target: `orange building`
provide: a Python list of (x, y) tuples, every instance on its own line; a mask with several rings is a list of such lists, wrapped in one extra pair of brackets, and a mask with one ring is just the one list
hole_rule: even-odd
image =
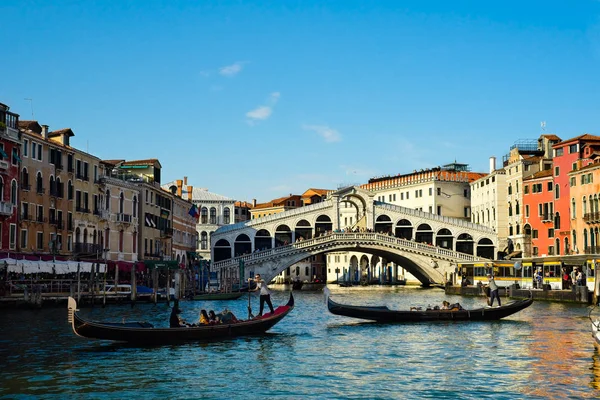
[[(538, 256), (555, 255), (555, 230), (553, 194), (554, 193), (553, 170), (543, 170), (523, 179), (523, 198), (524, 236), (530, 238), (532, 256)], [(517, 215), (521, 214), (516, 203), (516, 210), (509, 206), (509, 215), (514, 212)], [(515, 232), (509, 232), (510, 237)]]

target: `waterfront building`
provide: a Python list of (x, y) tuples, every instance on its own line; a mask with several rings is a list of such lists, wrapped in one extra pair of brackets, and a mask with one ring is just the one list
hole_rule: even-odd
[(468, 164), (462, 164), (454, 162), (440, 167), (415, 171), (411, 173), (372, 178), (360, 187), (373, 192), (377, 201), (388, 203), (439, 215), (470, 220), (471, 216), (471, 206), (470, 183), (486, 175), (479, 172), (471, 172)]
[(20, 200), (20, 226), (18, 252), (25, 254), (40, 256), (63, 257), (71, 256), (73, 249), (74, 217), (75, 179), (75, 155), (77, 151), (69, 143), (74, 134), (71, 129), (63, 129), (50, 133), (48, 125), (41, 125), (36, 121), (19, 121), (19, 127), (22, 137), (22, 159), (20, 175), (21, 181), (19, 194)]
[[(196, 225), (196, 229), (198, 237), (198, 243), (196, 251), (198, 258), (206, 260), (211, 260), (210, 235), (221, 226), (234, 224), (235, 206), (235, 200), (221, 195), (210, 192), (205, 188), (194, 187), (191, 189), (192, 195), (192, 201), (198, 209), (200, 216)], [(187, 185), (184, 185), (183, 195), (187, 197)]]
[[(102, 254), (102, 246), (99, 241), (103, 233), (100, 226), (99, 216), (93, 213), (93, 202), (100, 195), (98, 183), (100, 158), (73, 148), (73, 156), (67, 156), (67, 163), (74, 172), (74, 177), (68, 180), (67, 185), (68, 196), (73, 199), (74, 206), (73, 215), (73, 244), (71, 248), (68, 237), (67, 250), (72, 251), (74, 257), (78, 259), (87, 259), (98, 260)], [(69, 129), (50, 133), (50, 137), (61, 136), (65, 139), (73, 134)], [(62, 163), (61, 156), (57, 151), (54, 158), (49, 154), (50, 162), (55, 164)], [(52, 176), (49, 185), (52, 199)], [(49, 214), (51, 221), (53, 212), (51, 207)], [(108, 246), (114, 250), (115, 246)], [(105, 244), (111, 244), (107, 240)]]
[[(569, 173), (589, 165), (593, 161), (589, 158), (593, 153), (593, 149), (600, 147), (600, 136), (596, 136), (588, 134), (584, 134), (573, 138), (561, 141), (553, 146), (554, 155), (553, 162), (554, 198), (554, 213), (553, 218), (554, 224), (555, 244), (554, 253), (557, 255), (567, 255), (573, 252), (573, 238), (571, 238), (570, 210), (572, 205), (572, 200), (573, 196), (570, 195), (570, 185), (572, 178)], [(584, 149), (587, 149), (588, 155), (584, 154)]]
[(490, 173), (476, 180), (471, 183), (471, 222), (487, 226), (493, 229), (498, 235), (498, 247), (503, 250), (507, 245), (508, 229), (508, 214), (506, 204), (506, 172), (504, 168), (497, 169), (495, 157), (490, 157)]
[(569, 215), (571, 234), (570, 233), (572, 247), (575, 254), (597, 254), (600, 250), (600, 158), (600, 147), (595, 143), (582, 146), (582, 156), (589, 159), (592, 163), (582, 167), (574, 169), (568, 173), (570, 194), (569, 194), (571, 206)]
[(542, 135), (536, 140), (519, 140), (512, 145), (508, 154), (503, 157), (503, 164), (506, 174), (506, 205), (508, 212), (508, 235), (506, 248), (500, 250), (506, 253), (509, 258), (522, 256), (531, 257), (531, 236), (524, 233), (525, 218), (523, 211), (523, 179), (527, 178), (540, 171), (552, 169), (552, 146), (561, 140), (554, 135)]
[[(155, 261), (172, 261), (172, 237), (173, 233), (172, 222), (172, 210), (173, 204), (172, 195), (161, 188), (161, 173), (162, 167), (158, 159), (146, 159), (129, 161), (121, 160), (107, 160), (104, 164), (112, 164), (113, 168), (106, 170), (108, 176), (135, 184), (139, 192), (139, 199), (136, 198), (138, 204), (137, 208), (139, 223), (137, 237), (138, 258), (144, 259), (151, 267)], [(111, 198), (118, 195), (111, 193)]]
[[(524, 248), (531, 249), (531, 253), (525, 252), (527, 257), (550, 256), (555, 255), (555, 222), (553, 217), (554, 211), (554, 192), (553, 171), (550, 169), (545, 169), (537, 172), (530, 176), (523, 179), (523, 212), (524, 216), (523, 235), (530, 238), (530, 244)], [(521, 210), (509, 208), (509, 212), (519, 213)]]
[(198, 234), (196, 230), (197, 219), (189, 213), (193, 203), (192, 202), (193, 187), (187, 185), (187, 176), (184, 179), (163, 185), (163, 189), (171, 193), (173, 201), (173, 228), (172, 251), (172, 259), (175, 260), (180, 267), (191, 267), (197, 258)]
[(21, 137), (19, 130), (19, 115), (11, 112), (9, 106), (0, 103), (0, 251), (5, 252), (12, 252), (16, 251), (18, 242), (18, 215), (19, 193), (18, 189), (19, 181), (19, 165), (21, 161), (20, 153)]
[(96, 242), (99, 248), (99, 252), (107, 261), (118, 262), (120, 267), (133, 264), (140, 260), (138, 239), (140, 228), (139, 210), (140, 194), (140, 189), (137, 182), (128, 180), (124, 175), (118, 173), (118, 166), (121, 160), (102, 160), (100, 164), (100, 169), (96, 181), (99, 187), (99, 194), (93, 197), (93, 214), (97, 216), (100, 223), (99, 237)]

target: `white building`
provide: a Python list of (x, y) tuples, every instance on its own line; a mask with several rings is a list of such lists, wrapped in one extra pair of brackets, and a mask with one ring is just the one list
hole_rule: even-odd
[(490, 173), (474, 181), (470, 184), (471, 190), (471, 222), (487, 226), (493, 229), (498, 233), (499, 249), (505, 249), (507, 246), (508, 228), (508, 213), (506, 203), (507, 189), (506, 176), (506, 172), (504, 168), (496, 169), (496, 157), (490, 157)]

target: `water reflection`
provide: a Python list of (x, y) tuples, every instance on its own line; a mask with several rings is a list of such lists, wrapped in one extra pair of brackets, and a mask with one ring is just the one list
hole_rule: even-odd
[(595, 344), (594, 354), (592, 356), (593, 364), (591, 369), (592, 373), (592, 378), (590, 383), (591, 387), (596, 389), (600, 389), (600, 348)]

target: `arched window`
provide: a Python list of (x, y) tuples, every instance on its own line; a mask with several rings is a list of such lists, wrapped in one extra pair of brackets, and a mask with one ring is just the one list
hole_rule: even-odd
[(29, 180), (29, 176), (27, 168), (23, 168), (22, 170), (21, 177), (21, 186), (24, 190), (28, 190), (30, 189)]
[(133, 217), (137, 217), (137, 196), (134, 196), (133, 199), (133, 213), (132, 211)]
[(2, 177), (0, 175), (0, 201), (3, 201), (4, 199), (4, 182)]
[(576, 203), (574, 198), (572, 198), (571, 203), (571, 218), (574, 219), (576, 218)]
[(210, 224), (214, 224), (213, 225), (217, 223), (216, 213), (216, 209), (217, 208), (211, 207), (210, 212)]
[(11, 202), (13, 205), (17, 205), (17, 184), (16, 180), (13, 179), (11, 183), (11, 199), (10, 197)]
[(202, 207), (201, 212), (201, 223), (203, 224), (207, 224), (208, 222), (208, 210), (206, 207)]
[(508, 216), (512, 216), (512, 206), (510, 202), (508, 204)]
[(587, 201), (586, 197), (583, 197), (582, 208), (583, 217), (585, 218), (585, 217), (587, 213)]
[(124, 213), (124, 196), (123, 192), (120, 193), (119, 202), (119, 213), (122, 214)]
[(68, 200), (73, 200), (74, 194), (73, 185), (71, 180), (69, 180), (68, 183), (67, 192), (68, 190), (67, 196)]
[(227, 207), (225, 207), (224, 210), (223, 219), (223, 223), (227, 225), (228, 224), (230, 224), (230, 209)]
[(520, 206), (518, 200), (515, 205), (515, 215), (519, 215), (520, 213)]
[(43, 191), (43, 183), (41, 171), (37, 173), (36, 183), (36, 187), (37, 193), (42, 193)]
[(57, 197), (62, 198), (63, 198), (63, 190), (61, 181), (60, 177), (56, 177), (55, 185), (56, 189)]
[(203, 231), (202, 233), (201, 231), (201, 241), (200, 245), (201, 250), (206, 250), (208, 249), (207, 240), (207, 232)]
[(56, 192), (55, 181), (54, 176), (51, 175), (49, 179), (49, 189), (50, 195), (55, 196), (56, 196)]

